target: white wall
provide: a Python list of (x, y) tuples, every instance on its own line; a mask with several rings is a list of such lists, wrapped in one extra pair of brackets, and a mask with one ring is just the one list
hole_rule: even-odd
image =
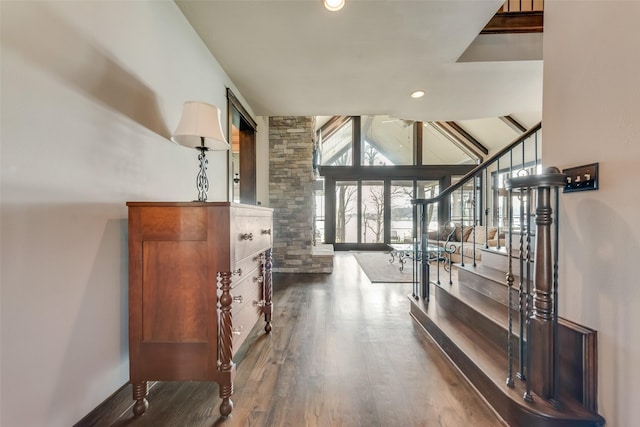
[(543, 129), (544, 138), (543, 164), (562, 168), (600, 162), (600, 190), (561, 195), (560, 315), (598, 330), (599, 350), (599, 410), (610, 426), (633, 426), (640, 417), (637, 390), (640, 379), (640, 290), (637, 265), (640, 259), (640, 203), (638, 198), (640, 181), (640, 57), (637, 50), (640, 43), (640, 1), (549, 1), (545, 3)]
[[(179, 120), (183, 101), (194, 99), (220, 105), (226, 118), (226, 85), (241, 96), (172, 1), (15, 2), (1, 1), (2, 98), (1, 151), (1, 312), (1, 423), (2, 427), (67, 426), (74, 424), (128, 380), (127, 288), (128, 274), (126, 200), (192, 201), (196, 196), (197, 152), (171, 143), (168, 138)], [(226, 200), (226, 152), (211, 152), (209, 174), (212, 185), (208, 200)]]

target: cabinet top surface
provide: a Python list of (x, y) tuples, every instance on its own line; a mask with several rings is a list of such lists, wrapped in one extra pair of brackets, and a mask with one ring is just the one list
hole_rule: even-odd
[(261, 209), (270, 211), (274, 210), (271, 208), (255, 205), (242, 204), (230, 202), (201, 202), (197, 201), (187, 202), (170, 202), (150, 201), (144, 202), (134, 201), (125, 202), (128, 207), (235, 207), (242, 208)]

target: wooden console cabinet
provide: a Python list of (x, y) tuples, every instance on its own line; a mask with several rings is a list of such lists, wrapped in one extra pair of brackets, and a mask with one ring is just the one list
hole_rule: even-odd
[(263, 313), (266, 323), (265, 331), (271, 332), (272, 297), (271, 260), (272, 236), (272, 209), (231, 203), (205, 202), (128, 202), (129, 218), (129, 327), (130, 381), (133, 387), (134, 415), (142, 415), (148, 407), (146, 381), (214, 381), (219, 384), (221, 401), (220, 414), (227, 417), (234, 407), (231, 399), (235, 369), (232, 357)]

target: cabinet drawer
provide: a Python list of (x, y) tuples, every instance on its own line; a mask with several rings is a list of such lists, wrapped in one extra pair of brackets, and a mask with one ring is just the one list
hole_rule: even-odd
[(271, 216), (247, 216), (237, 215), (232, 219), (233, 223), (232, 228), (232, 240), (234, 247), (234, 259), (237, 261), (241, 260), (252, 254), (265, 250), (272, 246), (272, 223)]
[(262, 262), (260, 256), (261, 252), (246, 258), (236, 262), (233, 268), (234, 272), (232, 279), (232, 289), (236, 287), (239, 283), (243, 282), (247, 278), (251, 278), (256, 277), (261, 275), (261, 271), (260, 269)]
[(252, 304), (261, 298), (262, 284), (253, 280), (254, 276), (250, 277), (247, 277), (237, 284), (231, 291), (233, 297), (232, 310), (232, 315), (234, 315), (242, 309), (248, 303)]
[(253, 300), (246, 303), (237, 313), (238, 314), (232, 312), (232, 330), (233, 354), (235, 354), (246, 339), (254, 326), (259, 319), (262, 313), (262, 308), (253, 304)]

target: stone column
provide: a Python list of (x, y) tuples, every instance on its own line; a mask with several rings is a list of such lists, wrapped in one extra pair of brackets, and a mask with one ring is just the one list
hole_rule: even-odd
[(313, 150), (315, 134), (315, 117), (281, 116), (271, 116), (269, 120), (269, 206), (274, 209), (274, 219), (273, 272), (307, 273), (312, 272), (332, 272), (333, 258), (324, 256), (318, 257), (312, 256), (313, 242), (314, 195), (313, 191)]

